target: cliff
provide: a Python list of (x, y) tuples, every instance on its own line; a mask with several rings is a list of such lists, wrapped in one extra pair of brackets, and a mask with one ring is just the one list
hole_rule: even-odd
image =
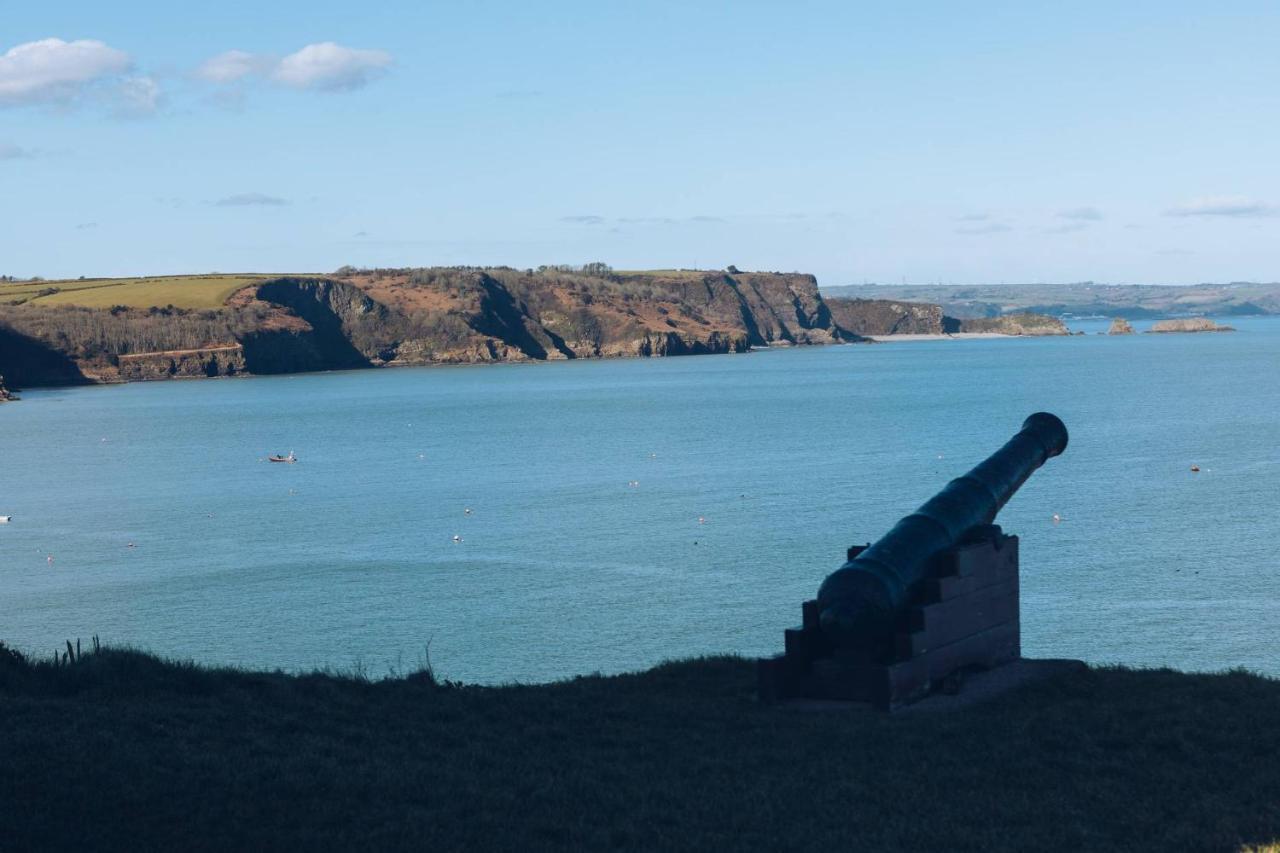
[(0, 403), (17, 399), (5, 386), (3, 376), (0, 376)]
[(1121, 335), (1134, 334), (1134, 330), (1131, 324), (1125, 318), (1117, 317), (1112, 321), (1108, 330), (1108, 335)]
[(1019, 336), (1053, 336), (1071, 334), (1059, 318), (1033, 313), (1016, 313), (998, 317), (965, 319), (959, 321), (959, 332), (964, 333), (992, 333)]
[(944, 318), (941, 306), (932, 304), (904, 302), (894, 300), (827, 298), (826, 303), (835, 322), (842, 328), (857, 335), (866, 336), (884, 336), (900, 334), (942, 334), (949, 331), (944, 325)]
[(117, 381), (141, 381), (176, 378), (209, 378), (221, 376), (233, 376), (247, 372), (242, 345), (236, 344), (227, 346), (190, 350), (166, 351), (119, 356), (116, 368)]
[(348, 269), (329, 277), (288, 276), (258, 281), (235, 292), (222, 308), (214, 310), (117, 306), (107, 309), (65, 306), (0, 305), (0, 370), (23, 384), (35, 385), (294, 372), (388, 365), (657, 356), (743, 352), (753, 347), (833, 343), (860, 339), (839, 324), (820, 295), (815, 277), (801, 274), (688, 271), (616, 272), (602, 266), (591, 269), (543, 268), (536, 271), (505, 268)]
[(1162, 320), (1155, 323), (1148, 333), (1180, 333), (1203, 332), (1224, 332), (1235, 331), (1234, 327), (1219, 324), (1211, 319), (1199, 318), (1189, 318)]

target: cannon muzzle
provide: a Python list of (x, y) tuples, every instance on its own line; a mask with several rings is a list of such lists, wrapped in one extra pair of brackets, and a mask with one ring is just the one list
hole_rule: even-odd
[(992, 455), (963, 476), (953, 480), (915, 512), (899, 521), (886, 535), (826, 578), (818, 592), (819, 623), (824, 634), (836, 647), (877, 649), (892, 636), (896, 615), (907, 605), (913, 586), (926, 576), (932, 562), (940, 553), (959, 544), (969, 530), (992, 523), (1000, 510), (1035, 470), (1067, 447), (1068, 433), (1060, 418), (1042, 411), (1027, 418), (1020, 431)]

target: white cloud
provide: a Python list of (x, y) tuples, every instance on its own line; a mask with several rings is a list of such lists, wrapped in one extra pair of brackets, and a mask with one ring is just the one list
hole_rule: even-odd
[(349, 91), (363, 87), (387, 71), (394, 59), (386, 51), (349, 48), (332, 42), (310, 44), (282, 58), (238, 50), (230, 50), (211, 58), (200, 65), (194, 74), (204, 81), (222, 87), (224, 92), (234, 92), (238, 101), (242, 94), (240, 87), (254, 80), (266, 80), (292, 89), (332, 92)]
[(1096, 207), (1089, 206), (1061, 210), (1057, 214), (1058, 218), (1076, 221), (1099, 221), (1103, 219), (1103, 214)]
[(196, 71), (196, 75), (205, 81), (217, 84), (228, 84), (238, 82), (250, 76), (267, 73), (273, 63), (269, 58), (238, 50), (229, 50), (204, 62)]
[(277, 82), (293, 88), (326, 91), (347, 91), (362, 87), (386, 71), (393, 61), (391, 55), (384, 51), (347, 48), (331, 41), (307, 46), (285, 57), (278, 63), (271, 76)]
[(95, 40), (80, 40), (69, 42), (54, 37), (17, 45), (0, 56), (0, 106), (56, 103), (65, 104), (74, 100), (94, 84), (124, 75), (133, 65), (128, 54)]
[(256, 192), (251, 192), (227, 196), (215, 202), (216, 206), (283, 206), (290, 203), (287, 199), (271, 196)]
[(1198, 198), (1172, 208), (1166, 211), (1167, 215), (1180, 217), (1201, 216), (1215, 216), (1239, 218), (1248, 218), (1274, 216), (1278, 212), (1276, 208), (1260, 201), (1240, 196), (1219, 196)]

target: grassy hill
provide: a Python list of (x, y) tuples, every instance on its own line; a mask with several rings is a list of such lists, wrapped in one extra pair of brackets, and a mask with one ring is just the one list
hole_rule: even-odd
[(1190, 675), (1164, 670), (1088, 669), (949, 714), (883, 716), (867, 710), (803, 711), (757, 704), (752, 663), (731, 657), (674, 663), (635, 675), (583, 678), (554, 684), (489, 688), (440, 684), (424, 673), (380, 681), (322, 674), (300, 676), (208, 669), (107, 649), (61, 666), (0, 659), (0, 845), (14, 849), (474, 849), (1235, 850), (1280, 840), (1280, 682), (1248, 674)]
[(0, 283), (0, 304), (23, 300), (23, 304), (44, 306), (71, 305), (92, 308), (108, 308), (119, 306), (144, 309), (170, 306), (186, 309), (213, 309), (222, 307), (233, 293), (257, 281), (265, 280), (269, 276), (252, 274), (219, 275), (221, 274), (124, 278)]

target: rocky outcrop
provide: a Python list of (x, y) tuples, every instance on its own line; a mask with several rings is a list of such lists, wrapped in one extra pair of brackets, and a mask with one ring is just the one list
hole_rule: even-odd
[(1041, 314), (1027, 313), (1014, 313), (998, 317), (967, 319), (959, 321), (959, 332), (964, 333), (990, 333), (1017, 336), (1046, 336), (1069, 335), (1069, 330), (1060, 319)]
[(1131, 324), (1125, 318), (1117, 317), (1112, 320), (1107, 335), (1127, 335), (1134, 334), (1134, 330)]
[(832, 316), (840, 328), (858, 336), (885, 336), (901, 334), (941, 334), (945, 333), (943, 312), (939, 305), (905, 302), (890, 300), (832, 298), (825, 300)]
[(119, 356), (116, 368), (119, 380), (126, 381), (145, 381), (178, 378), (210, 378), (222, 376), (234, 376), (248, 372), (242, 345), (234, 345), (191, 350), (131, 354)]
[(1198, 317), (1196, 318), (1186, 318), (1162, 320), (1156, 322), (1149, 331), (1149, 333), (1182, 333), (1205, 332), (1226, 332), (1235, 331), (1234, 327), (1219, 324), (1210, 319)]
[(250, 371), (256, 373), (280, 373), (306, 370), (358, 368), (371, 366), (370, 357), (356, 346), (355, 339), (368, 337), (367, 332), (385, 326), (389, 311), (352, 285), (330, 279), (285, 277), (257, 285), (255, 295), (258, 300), (286, 309), (303, 322), (286, 328), (255, 331), (242, 336), (240, 342), (245, 348)]
[(0, 402), (6, 402), (15, 400), (18, 398), (10, 392), (5, 386), (4, 381), (4, 377), (0, 375)]

